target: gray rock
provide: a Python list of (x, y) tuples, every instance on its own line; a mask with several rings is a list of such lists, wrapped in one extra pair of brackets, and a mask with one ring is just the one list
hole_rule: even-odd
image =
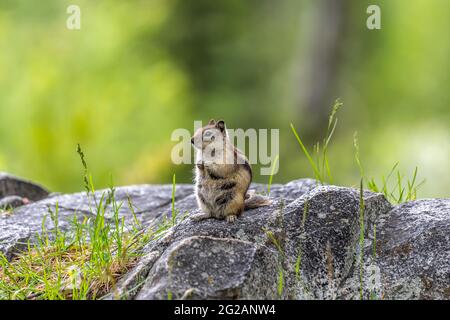
[[(322, 299), (340, 297), (339, 286), (351, 271), (353, 264), (353, 257), (357, 249), (359, 234), (359, 193), (353, 189), (329, 186), (316, 188), (294, 201), (278, 199), (270, 206), (247, 211), (233, 224), (212, 219), (196, 222), (187, 219), (179, 223), (163, 238), (148, 246), (147, 251), (159, 253), (135, 299), (165, 299), (170, 292), (176, 298), (227, 299), (231, 298), (248, 299), (260, 299), (287, 298), (294, 299), (317, 298)], [(366, 192), (364, 196), (366, 205), (365, 218), (367, 224), (374, 220), (377, 213), (388, 211), (391, 207), (382, 195)], [(295, 267), (300, 251), (302, 262), (297, 273)], [(281, 273), (284, 286), (280, 293), (278, 288)], [(298, 187), (298, 183), (290, 185), (294, 188)], [(282, 188), (288, 189), (287, 185)]]
[(0, 171), (0, 199), (9, 196), (19, 196), (23, 198), (26, 198), (31, 201), (37, 201), (43, 199), (48, 196), (49, 192), (41, 186), (37, 184), (14, 176)]
[(21, 197), (17, 196), (8, 196), (1, 199), (0, 200), (0, 210), (2, 209), (7, 210), (21, 206), (27, 203), (28, 201)]
[[(70, 230), (74, 216), (81, 222), (84, 218), (94, 217), (90, 208), (95, 208), (95, 202), (100, 201), (102, 194), (107, 196), (108, 190), (100, 190), (95, 193), (95, 200), (92, 195), (88, 198), (85, 192), (56, 196), (22, 206), (7, 214), (0, 213), (0, 252), (4, 253), (9, 260), (14, 254), (26, 246), (28, 240), (33, 241), (36, 235), (42, 232), (42, 220), (46, 217), (45, 226), (48, 231), (53, 230), (54, 226), (49, 213), (50, 211), (55, 212), (58, 205), (59, 228), (63, 231)], [(120, 187), (116, 189), (116, 199), (119, 203), (123, 203), (119, 213), (120, 217), (124, 217), (126, 222), (133, 221), (133, 214), (128, 204), (128, 196), (131, 200), (135, 216), (143, 223), (150, 223), (164, 214), (170, 214), (172, 191), (172, 185), (143, 185), (135, 186)], [(175, 197), (177, 201), (193, 193), (193, 185), (177, 185)], [(112, 218), (113, 212), (111, 206), (108, 206), (105, 215), (107, 220)]]
[[(276, 281), (277, 277), (276, 268), (277, 263), (276, 256), (269, 249), (251, 242), (228, 238), (218, 238), (202, 236), (193, 236), (176, 242), (166, 249), (150, 270), (145, 286), (141, 289), (136, 297), (138, 299), (166, 299), (170, 292), (175, 299), (232, 299), (244, 297), (249, 298), (257, 298), (271, 293), (276, 298)], [(274, 272), (268, 274), (263, 272), (268, 269)]]
[[(359, 191), (355, 189), (331, 186), (317, 188), (286, 207), (284, 218), (286, 261), (285, 268), (289, 271), (288, 286), (288, 296), (292, 298), (309, 299), (340, 299), (342, 294), (341, 287), (347, 277), (352, 273), (359, 248), (360, 224), (361, 211), (360, 210)], [(368, 230), (378, 215), (391, 209), (391, 205), (386, 200), (383, 195), (369, 192), (365, 192), (363, 217), (364, 225), (364, 233)], [(300, 258), (300, 266), (299, 271), (295, 272), (295, 265)]]
[[(272, 185), (270, 195), (274, 201), (272, 205), (244, 212), (233, 225), (221, 220), (209, 219), (197, 222), (188, 217), (198, 212), (192, 185), (177, 185), (176, 194), (177, 224), (168, 230), (159, 238), (148, 243), (143, 250), (142, 256), (134, 267), (121, 278), (105, 299), (166, 299), (171, 295), (173, 299), (323, 299), (450, 299), (450, 199), (419, 200), (393, 207), (382, 195), (364, 191), (364, 207), (360, 206), (360, 190), (334, 186), (318, 186), (315, 180), (303, 179), (284, 184)], [(29, 240), (33, 241), (33, 235), (40, 232), (42, 218), (58, 206), (61, 230), (70, 230), (74, 214), (79, 220), (93, 216), (90, 209), (94, 200), (83, 192), (69, 195), (58, 195), (15, 209), (7, 214), (0, 213), (0, 250), (10, 259)], [(162, 218), (171, 216), (171, 185), (143, 185), (116, 188), (116, 199), (124, 204), (119, 211), (128, 225), (133, 220), (133, 213), (149, 230), (158, 226)], [(255, 183), (252, 188), (258, 192), (266, 192), (267, 186)], [(96, 202), (108, 191), (100, 189), (95, 196)], [(108, 207), (105, 218), (112, 219), (112, 209)], [(46, 229), (53, 229), (51, 219), (46, 219)], [(132, 210), (127, 204), (129, 197), (134, 206)]]
[(418, 200), (401, 204), (389, 211), (379, 215), (375, 222), (369, 226), (364, 245), (362, 263), (357, 263), (343, 286), (341, 298), (348, 299), (379, 299), (450, 299), (450, 199), (433, 199), (431, 200)]
[[(225, 221), (210, 219), (199, 222), (195, 222), (188, 218), (182, 221), (173, 228), (161, 239), (148, 245), (145, 251), (152, 254), (153, 263), (150, 269), (144, 267), (139, 262), (136, 268), (140, 271), (144, 270), (151, 273), (155, 272), (155, 277), (149, 276), (144, 272), (132, 272), (119, 282), (113, 295), (115, 297), (133, 298), (134, 293), (138, 299), (158, 298), (165, 299), (171, 291), (174, 298), (210, 298), (214, 299), (222, 297), (258, 298), (265, 296), (276, 297), (277, 278), (280, 270), (277, 263), (278, 253), (269, 239), (264, 229), (277, 222), (279, 214), (277, 210), (281, 206), (293, 201), (294, 197), (278, 198), (274, 194), (299, 196), (315, 188), (317, 184), (314, 180), (304, 179), (294, 181), (285, 185), (273, 185), (271, 189), (271, 197), (275, 200), (271, 206), (254, 209), (246, 212), (240, 217), (235, 224), (230, 224)], [(256, 250), (253, 258), (247, 261), (247, 268), (251, 267), (245, 278), (241, 279), (240, 286), (236, 286), (230, 291), (220, 289), (206, 290), (185, 283), (180, 289), (171, 281), (158, 277), (168, 270), (157, 271), (164, 267), (164, 252), (172, 252), (171, 245), (178, 249), (177, 244), (187, 239), (197, 239), (194, 241), (213, 243), (224, 240), (231, 245), (239, 245), (243, 242), (256, 244), (251, 250)], [(191, 215), (198, 213), (197, 205), (193, 193), (175, 204), (180, 213), (187, 213)], [(269, 265), (270, 260), (274, 264), (271, 276), (262, 274), (266, 271), (265, 266)], [(266, 186), (255, 184), (251, 189), (261, 192), (266, 191)], [(249, 285), (260, 284), (260, 289)], [(161, 283), (155, 283), (155, 278), (161, 279)], [(222, 277), (213, 268), (216, 272), (213, 276)], [(183, 250), (189, 250), (189, 247), (182, 246)], [(144, 284), (144, 289), (138, 288)], [(154, 287), (160, 288), (157, 291)], [(270, 248), (265, 245), (270, 244)], [(231, 241), (240, 240), (241, 242)]]
[(386, 299), (450, 299), (450, 199), (435, 199), (431, 200), (417, 200), (400, 205), (386, 215), (381, 217), (377, 227), (378, 237), (376, 247), (378, 254), (376, 261), (381, 273), (381, 289), (380, 295)]

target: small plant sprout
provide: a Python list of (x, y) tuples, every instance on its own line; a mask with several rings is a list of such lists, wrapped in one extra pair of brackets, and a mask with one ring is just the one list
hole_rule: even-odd
[[(116, 200), (116, 192), (111, 180), (111, 185), (108, 191), (102, 194), (95, 206), (90, 208), (91, 212), (83, 217), (81, 213), (76, 213), (70, 223), (72, 227), (70, 232), (66, 231), (60, 223), (59, 219), (60, 209), (58, 203), (48, 208), (47, 215), (43, 218), (41, 226), (41, 234), (37, 235), (35, 243), (27, 242), (26, 249), (15, 257), (12, 261), (8, 261), (4, 255), (0, 253), (0, 299), (95, 299), (100, 297), (111, 290), (118, 278), (133, 266), (141, 254), (141, 250), (147, 242), (164, 232), (160, 226), (157, 231), (148, 234), (144, 233), (133, 211), (134, 226), (129, 231), (125, 227), (125, 219), (120, 213), (123, 203)], [(95, 189), (82, 149), (78, 144), (77, 149), (84, 169), (83, 180), (87, 196), (94, 195)], [(47, 222), (52, 223), (52, 229), (47, 229)], [(112, 214), (110, 218), (105, 217), (107, 212)], [(129, 198), (129, 207), (133, 207)], [(51, 217), (49, 222), (47, 216)]]
[(319, 141), (314, 145), (313, 149), (313, 153), (315, 161), (308, 151), (303, 142), (299, 136), (293, 124), (291, 122), (290, 126), (293, 133), (296, 138), (314, 173), (315, 179), (319, 181), (322, 185), (326, 183), (333, 183), (333, 177), (331, 173), (328, 156), (328, 150), (330, 142), (336, 128), (338, 120), (336, 116), (338, 110), (343, 104), (337, 99), (333, 105), (331, 113), (329, 117), (327, 131), (325, 136), (322, 142), (322, 146)]
[(274, 162), (271, 169), (271, 173), (269, 177), (269, 180), (267, 188), (267, 195), (270, 195), (270, 191), (272, 183), (274, 172), (277, 165), (279, 159), (279, 155), (277, 155), (274, 160)]
[[(264, 227), (262, 229), (265, 233), (269, 239), (275, 246), (278, 252), (278, 271), (277, 290), (278, 298), (282, 297), (284, 285), (284, 275), (283, 266), (286, 260), (286, 256), (284, 251), (283, 246), (278, 236), (272, 231)], [(281, 217), (279, 221), (282, 226), (282, 219), (284, 207), (284, 200), (282, 200), (280, 206), (279, 214), (276, 216)]]
[(78, 153), (84, 169), (83, 178), (84, 187), (88, 195), (90, 192), (95, 193), (95, 189), (93, 183), (92, 175), (89, 173), (86, 161), (85, 160), (85, 156), (81, 148), (80, 144), (77, 144), (77, 153)]
[(363, 183), (363, 179), (361, 179), (360, 183), (359, 216), (360, 233), (359, 236), (359, 266), (360, 294), (360, 298), (362, 301), (363, 297), (363, 274), (364, 270), (363, 261), (363, 256), (364, 244), (365, 234), (364, 227), (365, 229), (364, 220), (364, 213), (365, 209), (364, 196)]
[[(298, 250), (297, 259), (295, 265), (295, 272), (297, 280), (301, 279), (300, 278), (301, 262), (302, 251), (301, 244), (300, 242), (298, 245)], [(300, 228), (301, 232), (304, 232), (304, 230), (309, 208), (309, 201), (305, 201), (303, 212), (301, 224)]]
[[(405, 185), (403, 176), (398, 168), (400, 162), (396, 162), (389, 172), (387, 176), (381, 176), (381, 184), (379, 187), (374, 178), (367, 179), (360, 159), (360, 152), (357, 132), (355, 132), (354, 137), (355, 159), (359, 169), (361, 179), (366, 182), (368, 189), (374, 192), (383, 193), (387, 200), (394, 204), (398, 204), (404, 202), (414, 200), (417, 198), (417, 191), (423, 184), (426, 181), (424, 180), (417, 184), (418, 167), (415, 167), (411, 179), (407, 179)], [(391, 178), (395, 173), (396, 179), (395, 183), (389, 183)]]
[(278, 282), (277, 289), (278, 297), (281, 298), (283, 293), (284, 285), (284, 273), (282, 268), (279, 268), (278, 277)]
[[(302, 237), (299, 237), (298, 250), (296, 261), (294, 266), (295, 276), (296, 281), (298, 281), (302, 287), (305, 292), (309, 292), (308, 288), (304, 282), (301, 275), (302, 261)], [(300, 228), (300, 232), (305, 232), (305, 224), (308, 216), (309, 206), (309, 200), (306, 200), (304, 206), (302, 218)]]
[[(372, 254), (372, 258), (374, 264), (376, 260), (376, 239), (376, 224), (374, 224), (373, 229), (373, 241)], [(375, 288), (371, 293), (370, 298), (371, 300), (375, 300), (376, 299), (376, 295)], [(375, 278), (374, 280), (375, 275), (375, 271), (373, 268), (372, 273), (372, 278), (375, 283)], [(371, 284), (374, 285), (374, 283)]]
[(354, 140), (355, 155), (355, 159), (360, 172), (360, 177), (363, 178), (365, 176), (363, 168), (361, 164), (360, 157), (360, 152), (358, 138), (358, 134), (359, 133), (355, 132), (353, 142)]
[(177, 175), (173, 174), (172, 185), (172, 212), (171, 210), (172, 225), (175, 225), (177, 214), (177, 212), (175, 208), (175, 203), (176, 185), (176, 176)]

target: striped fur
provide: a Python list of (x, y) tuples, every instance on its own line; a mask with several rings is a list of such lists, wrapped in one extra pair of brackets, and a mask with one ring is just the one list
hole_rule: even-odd
[[(223, 121), (216, 122), (212, 119), (208, 125), (198, 130), (192, 138), (192, 142), (197, 150), (197, 164), (195, 168), (196, 194), (198, 204), (203, 213), (193, 217), (194, 219), (199, 220), (211, 217), (219, 219), (225, 219), (231, 222), (247, 208), (253, 208), (259, 206), (271, 204), (267, 198), (253, 200), (247, 193), (249, 187), (252, 179), (252, 169), (246, 157), (237, 149), (230, 142), (226, 133), (225, 125)], [(199, 155), (208, 148), (213, 150), (211, 154), (213, 158), (206, 161)], [(223, 163), (222, 159), (232, 159), (227, 163)]]

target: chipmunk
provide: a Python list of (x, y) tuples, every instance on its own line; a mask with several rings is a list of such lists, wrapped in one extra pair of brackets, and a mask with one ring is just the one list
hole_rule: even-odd
[(273, 202), (266, 197), (252, 193), (247, 193), (252, 179), (252, 169), (245, 155), (233, 145), (228, 136), (224, 120), (216, 122), (213, 118), (206, 126), (197, 130), (191, 140), (191, 142), (196, 150), (195, 184), (196, 183), (195, 193), (199, 207), (203, 212), (191, 217), (197, 221), (209, 218), (225, 219), (231, 223), (245, 210), (269, 205)]

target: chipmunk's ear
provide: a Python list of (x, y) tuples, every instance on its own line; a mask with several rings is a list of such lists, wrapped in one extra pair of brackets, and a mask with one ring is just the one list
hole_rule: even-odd
[(225, 122), (223, 120), (219, 120), (216, 124), (216, 127), (222, 132), (226, 131), (225, 130)]
[(211, 119), (208, 123), (208, 125), (216, 125), (216, 121), (213, 119)]

